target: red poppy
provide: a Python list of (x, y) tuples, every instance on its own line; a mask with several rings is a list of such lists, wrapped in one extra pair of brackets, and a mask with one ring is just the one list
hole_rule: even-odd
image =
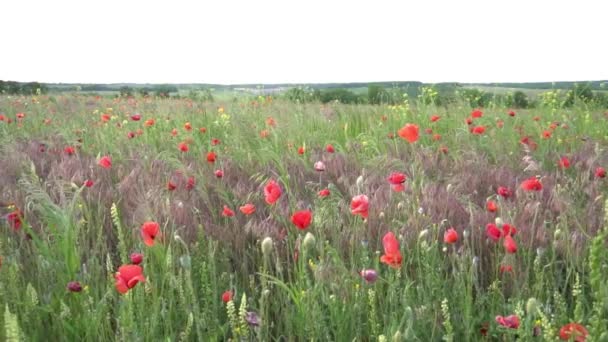
[(191, 126), (190, 122), (186, 122), (184, 125), (184, 129), (187, 131), (191, 131), (192, 130), (192, 126)]
[(402, 262), (402, 256), (399, 247), (399, 243), (395, 236), (392, 232), (388, 232), (383, 238), (384, 255), (381, 256), (381, 262), (386, 264), (391, 267), (396, 269), (400, 267)]
[(430, 121), (433, 122), (435, 122), (439, 120), (440, 118), (441, 117), (437, 115), (433, 115), (430, 117)]
[(300, 230), (304, 230), (311, 224), (312, 220), (312, 212), (308, 210), (301, 210), (303, 211), (298, 211), (293, 214), (291, 218), (292, 223)]
[(502, 226), (502, 235), (503, 237), (508, 235), (510, 236), (514, 236), (517, 232), (517, 231), (516, 227), (506, 223), (505, 222)]
[(318, 193), (318, 196), (322, 198), (326, 197), (330, 195), (330, 190), (326, 188), (322, 190), (321, 189)]
[(515, 241), (511, 236), (510, 234), (504, 237), (503, 245), (505, 249), (506, 252), (510, 254), (513, 254), (517, 252), (517, 245)]
[(260, 137), (263, 138), (267, 138), (270, 134), (270, 132), (268, 130), (264, 129), (265, 130), (260, 131)]
[(490, 212), (494, 213), (495, 212), (498, 210), (498, 206), (495, 202), (490, 200), (491, 201), (487, 201), (486, 205), (486, 209)]
[(140, 253), (132, 253), (130, 256), (131, 263), (135, 265), (140, 265), (143, 260), (143, 255)]
[(480, 125), (481, 126), (476, 126), (471, 129), (471, 133), (476, 135), (480, 135), (484, 133), (485, 131), (485, 127)]
[(231, 217), (235, 215), (235, 212), (232, 210), (226, 205), (224, 205), (222, 213), (222, 216), (227, 217)]
[(444, 242), (447, 244), (452, 244), (457, 242), (459, 238), (458, 234), (454, 228), (449, 228), (444, 234)]
[(508, 198), (512, 195), (512, 191), (508, 188), (503, 186), (499, 186), (497, 190), (497, 194), (504, 198)]
[(67, 288), (70, 292), (74, 292), (77, 293), (82, 291), (82, 285), (77, 281), (72, 281), (67, 284)]
[(242, 213), (246, 215), (250, 215), (254, 213), (256, 210), (255, 206), (253, 204), (249, 203), (242, 206), (239, 208)]
[(321, 172), (325, 171), (326, 167), (323, 161), (318, 161), (314, 163), (314, 166), (313, 166), (316, 171)]
[(419, 128), (417, 125), (408, 123), (405, 126), (398, 130), (398, 135), (410, 143), (413, 143), (417, 141), (419, 137)]
[(434, 141), (438, 141), (441, 140), (442, 135), (441, 137), (441, 135), (436, 133), (437, 134), (433, 134), (432, 138)]
[(21, 113), (17, 113), (16, 116), (18, 119), (23, 119), (25, 117), (25, 113), (19, 112)]
[(207, 162), (212, 163), (214, 163), (215, 162), (217, 157), (215, 153), (211, 151), (212, 152), (208, 152), (206, 159), (207, 159)]
[(171, 181), (168, 181), (167, 185), (167, 189), (170, 191), (172, 191), (176, 189), (177, 188), (176, 184)]
[(143, 274), (143, 268), (137, 265), (122, 265), (118, 270), (119, 271), (114, 275), (116, 282), (115, 286), (119, 293), (124, 294), (128, 292), (128, 290), (136, 286), (138, 282), (145, 282), (145, 278)]
[(517, 114), (512, 110), (510, 110), (508, 113), (509, 116), (513, 117)]
[(471, 112), (471, 117), (475, 118), (479, 118), (483, 116), (483, 112), (479, 109), (476, 109)]
[(109, 156), (103, 156), (103, 157), (99, 159), (98, 164), (100, 166), (106, 169), (107, 169), (111, 168), (112, 164), (111, 157)]
[(71, 146), (68, 146), (64, 148), (64, 151), (66, 154), (71, 156), (72, 155), (75, 153), (75, 148)]
[(357, 195), (352, 198), (350, 207), (351, 209), (351, 213), (355, 215), (360, 215), (364, 218), (367, 218), (368, 216), (369, 201), (367, 196), (365, 195)]
[(213, 138), (211, 141), (211, 145), (214, 146), (218, 145), (220, 144), (220, 140), (216, 138)]
[(465, 120), (465, 122), (467, 125), (471, 125), (473, 123), (473, 119), (471, 117), (467, 117)]
[(271, 117), (267, 117), (266, 120), (266, 124), (269, 126), (274, 127), (276, 124), (275, 119)]
[(444, 154), (447, 154), (449, 150), (446, 146), (441, 146), (439, 149), (440, 152)]
[(135, 114), (131, 116), (131, 120), (136, 121), (142, 120), (141, 119), (141, 115), (139, 114)]
[(199, 132), (204, 134), (205, 132), (206, 134), (207, 129), (205, 127), (201, 127), (200, 129), (199, 127)]
[(499, 270), (501, 274), (506, 273), (511, 273), (513, 272), (513, 268), (512, 265), (500, 265), (500, 266)]
[(496, 316), (496, 322), (502, 326), (507, 328), (514, 329), (518, 329), (520, 322), (519, 317), (516, 315), (511, 315), (506, 317), (500, 316)]
[(303, 155), (305, 153), (305, 149), (302, 145), (301, 147), (299, 147), (297, 152), (298, 152), (299, 155)]
[(542, 183), (536, 177), (532, 177), (522, 182), (521, 187), (523, 190), (528, 191), (538, 191), (542, 190)]
[(432, 128), (426, 128), (425, 131), (425, 133), (430, 135), (430, 134), (434, 133), (433, 132)]
[(274, 204), (280, 197), (282, 194), (282, 190), (276, 181), (270, 179), (264, 188), (265, 201), (270, 205)]
[(183, 152), (187, 152), (189, 149), (188, 145), (184, 142), (182, 142), (178, 144), (178, 146), (179, 150)]
[(111, 117), (109, 114), (101, 114), (101, 118), (102, 122), (106, 122), (110, 121)]
[(332, 146), (334, 145), (328, 144), (326, 146), (326, 151), (329, 153), (334, 153), (335, 151), (334, 147)]
[(568, 323), (561, 328), (559, 334), (561, 340), (565, 340), (572, 341), (572, 338), (576, 342), (584, 342), (589, 334), (587, 330), (583, 325), (576, 323)]
[(563, 156), (565, 157), (561, 157), (558, 163), (559, 167), (563, 169), (568, 169), (570, 166), (570, 162), (568, 158), (568, 157)]
[(224, 172), (223, 171), (218, 169), (219, 170), (214, 171), (214, 175), (218, 178), (222, 178), (224, 174)]
[(178, 132), (176, 128), (173, 128), (171, 132), (171, 134), (173, 137), (177, 136)]
[(406, 180), (407, 178), (405, 174), (397, 172), (392, 172), (388, 178), (389, 183), (390, 183), (393, 190), (399, 192), (404, 190), (405, 188), (403, 184)]
[(128, 140), (129, 139), (131, 139), (135, 137), (136, 135), (136, 133), (131, 131), (127, 133)]
[(21, 210), (17, 209), (7, 215), (6, 217), (9, 227), (10, 227), (15, 231), (21, 230), (20, 229), (22, 225), (22, 215)]
[(495, 224), (491, 223), (490, 223), (486, 225), (486, 235), (487, 237), (497, 243), (502, 235), (502, 233)]
[(92, 187), (94, 185), (94, 181), (89, 179), (88, 179), (84, 181), (83, 185), (88, 188)]
[(550, 138), (552, 134), (551, 131), (545, 130), (544, 132), (543, 130), (542, 136), (544, 139), (548, 139)]
[(221, 298), (224, 303), (228, 303), (228, 302), (232, 301), (233, 296), (233, 292), (229, 290), (228, 290), (223, 293)]
[(157, 222), (151, 221), (147, 221), (142, 224), (141, 229), (141, 235), (146, 246), (153, 246), (155, 243), (155, 239), (159, 237), (160, 237), (160, 226)]
[(540, 117), (538, 116), (536, 116), (532, 118), (534, 119), (532, 120), (536, 121), (540, 121)]
[(602, 167), (597, 167), (595, 170), (595, 177), (600, 178), (605, 178), (606, 176), (606, 170)]
[(187, 190), (191, 190), (194, 189), (195, 185), (196, 185), (196, 181), (194, 177), (192, 176), (190, 177), (189, 177), (186, 184), (186, 188)]

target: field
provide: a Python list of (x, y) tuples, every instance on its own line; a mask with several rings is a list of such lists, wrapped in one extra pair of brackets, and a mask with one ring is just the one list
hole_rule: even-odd
[(495, 107), (479, 109), (456, 103), (448, 108), (406, 102), (395, 106), (298, 104), (268, 97), (244, 97), (224, 102), (198, 102), (183, 98), (116, 98), (71, 94), (0, 97), (0, 341), (217, 341), (441, 341), (608, 341), (608, 255), (606, 251), (608, 208), (608, 111), (580, 103), (568, 109), (542, 105), (530, 111)]

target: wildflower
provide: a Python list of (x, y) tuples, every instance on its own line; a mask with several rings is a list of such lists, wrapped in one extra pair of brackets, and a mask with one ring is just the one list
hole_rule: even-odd
[(355, 215), (360, 215), (364, 218), (367, 218), (368, 216), (369, 201), (367, 196), (365, 195), (358, 195), (352, 198), (350, 207), (351, 209), (351, 213)]
[(602, 167), (597, 167), (595, 170), (595, 177), (600, 178), (605, 178), (606, 176), (606, 170)]
[(250, 215), (254, 213), (256, 210), (255, 206), (252, 204), (250, 202), (239, 208), (242, 213), (246, 215)]
[(235, 212), (232, 210), (226, 205), (224, 205), (222, 212), (222, 216), (227, 217), (231, 217), (235, 215)]
[(517, 231), (516, 227), (505, 223), (502, 226), (502, 235), (503, 237), (508, 235), (511, 236), (515, 235), (517, 232)]
[(499, 186), (497, 190), (497, 194), (504, 198), (508, 198), (512, 195), (512, 191), (508, 188), (503, 186)]
[(378, 275), (376, 271), (372, 269), (364, 269), (360, 271), (360, 276), (368, 283), (374, 283), (377, 279)]
[(437, 122), (440, 118), (441, 117), (437, 115), (433, 115), (430, 117), (430, 121), (433, 122)]
[(71, 292), (77, 292), (75, 293), (81, 292), (83, 288), (82, 288), (81, 284), (77, 281), (72, 281), (67, 284), (67, 289)]
[(274, 245), (273, 241), (271, 237), (267, 237), (265, 238), (264, 238), (261, 244), (261, 249), (264, 256), (269, 256), (271, 253), (273, 249)]
[(224, 174), (224, 172), (223, 171), (218, 169), (219, 170), (214, 171), (214, 175), (218, 178), (222, 178)]
[(468, 116), (465, 120), (465, 122), (467, 125), (471, 125), (473, 123), (473, 119), (469, 117)]
[(324, 189), (323, 189), (318, 192), (318, 196), (321, 198), (322, 198), (326, 197), (330, 195), (330, 190), (326, 188)]
[(303, 155), (305, 152), (305, 147), (301, 146), (302, 147), (299, 147), (297, 152), (298, 152), (299, 155)]
[(144, 241), (144, 243), (148, 246), (153, 246), (155, 243), (155, 239), (160, 236), (160, 225), (156, 222), (152, 221), (148, 221), (143, 223), (141, 227), (141, 235)]
[(191, 123), (190, 122), (186, 122), (184, 125), (184, 129), (187, 131), (191, 131), (192, 129)]
[(119, 293), (123, 294), (127, 293), (129, 289), (131, 289), (136, 286), (138, 282), (145, 282), (145, 278), (141, 267), (137, 265), (122, 265), (118, 270), (118, 271), (115, 275), (115, 279), (116, 281), (115, 286)]
[(265, 201), (270, 205), (274, 204), (279, 199), (282, 194), (282, 191), (280, 187), (277, 182), (271, 179), (268, 182), (264, 188)]
[(22, 225), (22, 215), (20, 210), (18, 209), (17, 209), (7, 215), (6, 218), (8, 222), (9, 227), (10, 227), (15, 231), (19, 231)]
[(309, 250), (315, 246), (316, 244), (316, 240), (313, 234), (309, 232), (305, 235), (305, 236), (302, 242), (302, 247), (304, 251)]
[(131, 131), (127, 133), (128, 140), (129, 139), (131, 139), (135, 137), (136, 135), (136, 133)]
[(329, 153), (334, 153), (335, 151), (335, 150), (332, 144), (327, 144), (326, 147), (326, 151)]
[(259, 316), (256, 312), (248, 311), (246, 313), (244, 318), (250, 327), (258, 327), (260, 324), (261, 320)]
[(570, 166), (570, 162), (568, 158), (568, 157), (563, 156), (565, 157), (561, 157), (558, 163), (559, 167), (563, 169), (568, 169)]
[(316, 171), (321, 172), (325, 171), (326, 167), (324, 163), (322, 161), (318, 161), (314, 163), (314, 168)]
[(543, 139), (548, 139), (550, 138), (552, 134), (551, 131), (550, 131), (547, 130), (543, 131), (542, 135)]
[(501, 232), (495, 224), (491, 223), (490, 223), (486, 225), (486, 236), (490, 239), (495, 242), (498, 242), (501, 236)]
[(515, 241), (511, 236), (512, 235), (506, 235), (504, 238), (503, 245), (505, 249), (506, 252), (510, 254), (513, 254), (517, 252), (517, 245)]
[(167, 189), (170, 191), (172, 191), (176, 189), (177, 188), (176, 184), (171, 181), (168, 181), (167, 185)]
[(299, 229), (301, 230), (305, 230), (310, 224), (312, 220), (312, 212), (309, 210), (301, 210), (303, 211), (298, 211), (293, 214), (291, 218), (292, 223)]
[(214, 137), (211, 141), (211, 145), (214, 146), (219, 145), (221, 143), (219, 139), (215, 138)]
[(188, 145), (184, 142), (182, 142), (178, 144), (178, 146), (179, 150), (183, 152), (187, 152), (189, 149)]
[(513, 117), (517, 114), (512, 110), (510, 110), (508, 113), (509, 116)]
[(71, 146), (68, 146), (64, 148), (64, 152), (68, 155), (70, 156), (75, 154), (75, 148)]
[(514, 272), (513, 271), (513, 267), (510, 265), (500, 265), (500, 269), (499, 270), (501, 274), (508, 273)]
[(232, 301), (233, 297), (233, 292), (231, 290), (227, 290), (222, 294), (221, 298), (224, 303), (228, 303), (228, 302)]
[(444, 242), (447, 244), (452, 244), (457, 242), (459, 237), (458, 238), (458, 234), (454, 228), (449, 228), (444, 234)]
[(143, 255), (140, 253), (132, 253), (130, 256), (131, 263), (135, 265), (139, 265), (143, 260)]
[(471, 133), (475, 134), (476, 135), (480, 135), (484, 133), (485, 131), (485, 126), (479, 125), (481, 126), (476, 126), (471, 129)]
[(496, 322), (502, 326), (507, 328), (514, 329), (518, 329), (520, 324), (519, 316), (515, 315), (511, 315), (506, 317), (500, 316), (496, 316)]
[(94, 185), (94, 181), (90, 179), (88, 179), (84, 181), (83, 185), (88, 188), (92, 187)]
[(205, 134), (207, 130), (205, 127), (201, 127), (200, 129), (199, 127), (199, 132), (203, 134)]
[(497, 205), (495, 202), (490, 200), (491, 201), (487, 201), (486, 205), (486, 209), (490, 212), (494, 213), (495, 212), (498, 210), (498, 206)]
[(417, 125), (408, 123), (405, 126), (398, 130), (398, 135), (402, 138), (410, 143), (413, 143), (417, 141), (419, 137), (419, 128)]
[(479, 109), (476, 109), (471, 112), (471, 117), (474, 118), (481, 118), (483, 116), (483, 112)]
[(104, 156), (100, 158), (98, 162), (98, 165), (106, 169), (110, 169), (112, 165), (111, 157), (109, 156)]
[(187, 190), (191, 190), (194, 189), (195, 185), (196, 185), (196, 181), (194, 177), (192, 176), (190, 177), (189, 177), (186, 184), (186, 188)]
[(384, 255), (381, 256), (381, 262), (384, 263), (393, 268), (400, 268), (402, 260), (402, 256), (399, 249), (399, 243), (395, 236), (392, 232), (388, 232), (383, 238)]
[(388, 180), (391, 185), (393, 190), (397, 192), (403, 191), (405, 188), (403, 184), (406, 180), (406, 175), (402, 173), (397, 172), (393, 172), (388, 178)]
[(131, 116), (131, 120), (136, 121), (140, 121), (141, 119), (141, 115), (139, 114), (135, 114)]
[(587, 330), (583, 325), (576, 323), (568, 323), (561, 328), (559, 334), (561, 340), (566, 340), (571, 341), (572, 339), (576, 342), (584, 342), (589, 334)]
[(101, 120), (102, 122), (106, 122), (110, 121), (111, 117), (111, 115), (109, 114), (101, 114)]
[(207, 159), (207, 162), (212, 163), (214, 163), (215, 162), (217, 157), (215, 153), (211, 151), (212, 152), (208, 152), (206, 159)]
[(538, 178), (534, 177), (532, 177), (522, 182), (521, 187), (523, 190), (528, 191), (539, 191), (543, 188), (541, 183)]

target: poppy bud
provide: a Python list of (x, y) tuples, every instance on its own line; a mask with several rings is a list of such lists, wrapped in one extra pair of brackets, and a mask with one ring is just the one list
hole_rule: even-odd
[(139, 265), (143, 260), (143, 255), (139, 253), (133, 253), (130, 255), (131, 263), (135, 265)]
[(384, 212), (380, 212), (379, 214), (379, 218), (382, 219), (385, 217), (385, 213)]
[(303, 249), (304, 250), (308, 250), (314, 247), (316, 243), (316, 239), (315, 239), (314, 235), (309, 232), (305, 235), (302, 245)]
[(497, 227), (502, 228), (502, 227), (504, 224), (503, 220), (499, 217), (498, 216), (495, 220), (495, 223)]
[(372, 269), (365, 269), (361, 271), (360, 270), (360, 274), (363, 279), (367, 282), (369, 283), (373, 283), (377, 280), (377, 276), (378, 276), (376, 271)]
[(392, 340), (394, 342), (401, 342), (403, 338), (403, 337), (400, 331), (399, 330), (393, 335)]
[(399, 202), (397, 206), (398, 211), (399, 210), (402, 210), (404, 208), (405, 204), (403, 202)]
[(267, 257), (272, 253), (273, 247), (273, 241), (271, 237), (267, 237), (265, 238), (264, 238), (261, 244), (261, 246), (262, 252), (265, 257)]
[(67, 289), (71, 292), (80, 292), (82, 291), (82, 287), (80, 283), (77, 281), (72, 281), (67, 284)]
[(361, 187), (363, 183), (363, 176), (359, 176), (356, 181), (356, 185), (359, 187)]
[(425, 238), (428, 235), (429, 231), (428, 229), (426, 229), (422, 230), (419, 234), (419, 237), (417, 238), (421, 239)]
[(532, 315), (536, 314), (536, 313), (539, 308), (539, 304), (537, 300), (533, 297), (530, 297), (526, 304), (526, 310), (528, 314), (528, 315)]
[(556, 240), (560, 238), (561, 234), (561, 229), (556, 229), (554, 233), (554, 239)]

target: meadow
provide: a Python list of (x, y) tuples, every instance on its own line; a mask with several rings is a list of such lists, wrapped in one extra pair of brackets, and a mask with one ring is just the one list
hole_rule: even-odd
[(245, 97), (229, 101), (203, 102), (185, 98), (111, 97), (69, 94), (0, 97), (0, 340), (13, 341), (440, 341), (608, 341), (608, 229), (608, 178), (608, 109), (580, 103), (566, 109), (551, 101), (527, 110), (500, 107), (474, 108), (462, 102), (443, 107), (407, 100), (394, 106), (296, 103), (270, 97)]

